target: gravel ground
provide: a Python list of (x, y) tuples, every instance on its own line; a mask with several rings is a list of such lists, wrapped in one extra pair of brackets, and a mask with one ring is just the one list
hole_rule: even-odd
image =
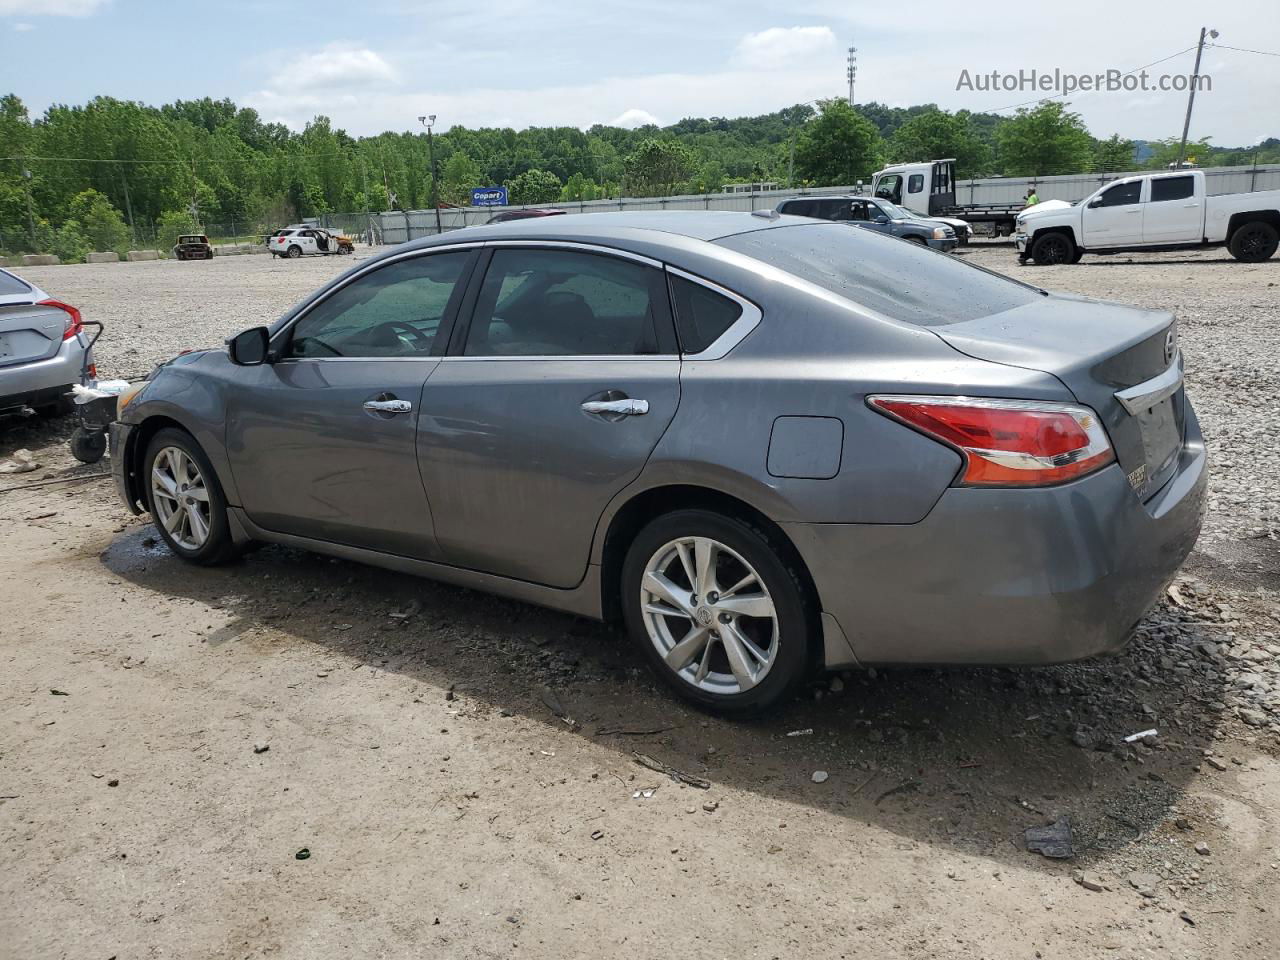
[[(1280, 262), (1240, 266), (1218, 252), (1087, 258), (1075, 267), (1018, 267), (1010, 247), (981, 244), (964, 256), (1042, 286), (1176, 311), (1192, 395), (1211, 447), (1212, 493), (1204, 534), (1182, 574), (1119, 657), (1044, 670), (868, 671), (817, 681), (802, 699), (760, 723), (730, 724), (686, 710), (655, 687), (640, 660), (605, 627), (479, 594), (271, 546), (226, 569), (191, 571), (158, 547), (145, 518), (129, 519), (104, 483), (31, 485), (93, 473), (65, 454), (66, 424), (55, 421), (0, 427), (0, 458), (28, 446), (43, 469), (4, 481), (0, 503), (0, 789), (0, 939), (17, 956), (330, 956), (335, 942), (354, 956), (561, 957), (615, 952), (745, 957), (870, 956), (881, 958), (1274, 957), (1280, 884), (1280, 447), (1272, 435), (1280, 410)], [(109, 325), (98, 355), (104, 376), (140, 374), (155, 362), (273, 318), (351, 260), (243, 258), (27, 269), (22, 273)], [(1075, 858), (1058, 863), (1025, 851), (1022, 832), (1062, 817), (1072, 823)], [(679, 786), (635, 762), (636, 751), (709, 781), (710, 790)], [(1129, 745), (1123, 737), (1152, 727), (1160, 733)]]

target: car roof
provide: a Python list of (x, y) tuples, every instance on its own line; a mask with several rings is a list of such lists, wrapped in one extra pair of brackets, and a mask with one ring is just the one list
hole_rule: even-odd
[(725, 211), (669, 211), (610, 212), (516, 219), (495, 224), (478, 225), (415, 240), (403, 246), (408, 249), (458, 241), (520, 238), (596, 240), (611, 236), (618, 239), (637, 238), (638, 233), (648, 234), (647, 239), (653, 240), (664, 234), (710, 242), (731, 235), (813, 222), (808, 218), (790, 217), (767, 211), (756, 213)]

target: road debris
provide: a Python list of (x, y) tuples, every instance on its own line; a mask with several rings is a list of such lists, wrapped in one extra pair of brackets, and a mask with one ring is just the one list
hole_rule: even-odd
[(1130, 885), (1143, 897), (1153, 899), (1157, 897), (1157, 889), (1161, 879), (1156, 875), (1151, 873), (1133, 872), (1128, 875), (1127, 879)]
[(555, 692), (551, 687), (544, 685), (539, 690), (539, 696), (544, 705), (558, 718), (568, 720), (568, 714), (566, 709)]
[(402, 620), (407, 620), (412, 618), (420, 613), (422, 609), (422, 602), (416, 598), (411, 600), (403, 610), (390, 612), (388, 616), (393, 619)]
[(897, 785), (886, 790), (880, 794), (873, 803), (878, 806), (885, 799), (893, 795), (916, 790), (920, 785), (920, 780), (910, 779), (900, 783)]
[(819, 784), (826, 782), (829, 776), (828, 772), (821, 770), (817, 770), (812, 773), (811, 777), (812, 783)]
[(702, 804), (703, 811), (710, 813), (716, 812), (719, 805), (718, 801), (707, 801)]
[(1210, 855), (1211, 851), (1207, 843), (1202, 841), (1196, 843), (1193, 848), (1198, 855), (1205, 856)]
[(50, 694), (54, 696), (70, 696), (69, 693), (58, 689), (50, 688)]
[(40, 468), (41, 464), (35, 460), (34, 456), (30, 450), (23, 448), (15, 451), (10, 460), (0, 461), (0, 474), (18, 474), (32, 472)]
[(1127, 736), (1122, 739), (1126, 743), (1133, 743), (1144, 739), (1148, 737), (1153, 737), (1158, 736), (1158, 729), (1152, 728), (1147, 730), (1141, 731)]
[(797, 737), (813, 735), (814, 732), (813, 728), (806, 728), (791, 731), (786, 734), (787, 737)]
[(593, 736), (639, 736), (654, 735), (676, 729), (678, 725), (664, 725), (659, 727), (641, 728), (603, 727), (596, 730)]
[(597, 841), (603, 838), (604, 834), (603, 830), (598, 829), (592, 832), (591, 837), (592, 841)]
[(307, 848), (305, 847), (298, 850), (294, 855), (296, 860), (306, 860), (310, 858), (312, 852)]
[(1072, 830), (1069, 818), (1060, 815), (1053, 824), (1046, 826), (1027, 828), (1024, 835), (1026, 847), (1029, 852), (1039, 853), (1047, 858), (1060, 859), (1069, 859), (1075, 856)]
[(1093, 892), (1101, 892), (1106, 889), (1105, 885), (1101, 877), (1095, 873), (1078, 871), (1073, 876), (1074, 881), (1079, 885)]
[(270, 749), (270, 745), (265, 742), (256, 742), (253, 746), (253, 752), (256, 754), (261, 754), (266, 752)]
[(632, 799), (648, 799), (653, 797), (659, 787), (649, 787), (635, 790), (632, 795)]
[(634, 751), (632, 755), (636, 762), (647, 768), (664, 774), (674, 780), (699, 789), (709, 789), (711, 784), (708, 780), (683, 772), (657, 759)]

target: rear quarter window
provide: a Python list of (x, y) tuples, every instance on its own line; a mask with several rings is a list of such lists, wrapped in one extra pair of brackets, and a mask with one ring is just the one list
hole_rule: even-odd
[(32, 288), (17, 277), (0, 269), (0, 296), (7, 296), (29, 294), (32, 292)]
[(999, 313), (1030, 303), (1040, 295), (1036, 289), (966, 263), (954, 257), (850, 225), (816, 223), (812, 225), (769, 228), (722, 238), (714, 242), (794, 275), (842, 297), (892, 319), (921, 326), (941, 326)]

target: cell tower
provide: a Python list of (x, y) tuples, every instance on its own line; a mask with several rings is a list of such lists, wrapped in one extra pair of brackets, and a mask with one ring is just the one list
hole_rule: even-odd
[(848, 99), (848, 103), (852, 107), (855, 101), (854, 92), (857, 73), (857, 50), (856, 46), (850, 46), (847, 51), (847, 67), (846, 74), (849, 86)]

